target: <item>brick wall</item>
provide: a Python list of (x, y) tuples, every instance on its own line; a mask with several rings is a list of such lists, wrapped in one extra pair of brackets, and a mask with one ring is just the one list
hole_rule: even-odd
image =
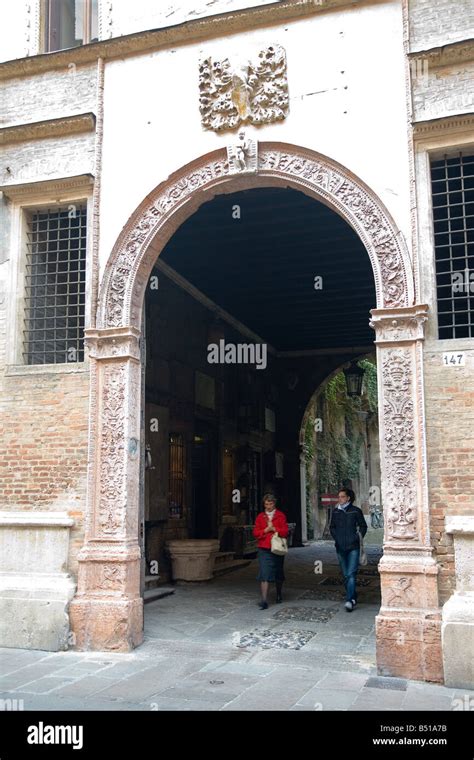
[(466, 352), (466, 366), (455, 368), (443, 367), (442, 362), (442, 352), (431, 350), (427, 347), (425, 355), (426, 410), (431, 537), (440, 565), (439, 587), (441, 604), (445, 602), (453, 592), (455, 587), (453, 537), (445, 535), (445, 514), (472, 514), (474, 503), (474, 349)]
[(83, 513), (85, 508), (89, 380), (88, 371), (59, 374), (40, 374), (4, 377), (0, 384), (0, 439), (2, 443), (0, 454), (0, 509), (67, 511), (76, 522), (71, 535), (69, 570), (75, 573), (77, 568), (77, 553), (83, 542)]

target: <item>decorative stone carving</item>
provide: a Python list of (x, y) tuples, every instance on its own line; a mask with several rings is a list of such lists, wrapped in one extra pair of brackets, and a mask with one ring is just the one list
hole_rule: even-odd
[(442, 681), (441, 628), (437, 581), (438, 567), (430, 541), (425, 439), (422, 347), (428, 308), (424, 303), (400, 308), (372, 309), (370, 323), (376, 333), (377, 361), (380, 372), (379, 393), (382, 484), (385, 519), (384, 553), (379, 566), (381, 582), (382, 606), (376, 618), (377, 657), (378, 671), (383, 674), (423, 680)]
[(410, 588), (412, 583), (411, 578), (405, 577), (401, 577), (394, 581), (388, 589), (390, 595), (387, 600), (387, 604), (391, 606), (396, 606), (403, 607), (412, 605), (414, 601), (414, 596), (413, 592)]
[(140, 361), (139, 339), (140, 335), (138, 329), (125, 327), (126, 328), (117, 328), (107, 331), (99, 331), (93, 328), (89, 328), (85, 332), (86, 345), (89, 351), (89, 357), (101, 361), (116, 358), (132, 358)]
[(246, 138), (245, 134), (242, 130), (239, 134), (239, 139), (237, 143), (228, 146), (227, 150), (229, 169), (229, 174), (236, 174), (248, 172), (256, 172), (258, 168), (258, 145), (256, 141)]
[(122, 364), (110, 363), (105, 366), (103, 376), (103, 394), (101, 420), (100, 447), (99, 518), (100, 531), (105, 537), (118, 532), (123, 529), (126, 507), (126, 491), (124, 487), (125, 475), (125, 392), (126, 366)]
[(412, 307), (404, 308), (390, 311), (385, 309), (381, 315), (378, 310), (372, 310), (372, 318), (369, 325), (376, 330), (376, 343), (381, 344), (411, 342), (424, 339), (424, 325), (428, 318), (428, 307), (423, 304)]
[(108, 589), (122, 589), (125, 582), (125, 567), (122, 565), (103, 565), (102, 571), (101, 588)]
[(287, 116), (289, 103), (286, 64), (286, 56), (283, 46), (273, 45), (259, 51), (256, 61), (249, 60), (232, 65), (228, 57), (220, 61), (207, 58), (199, 62), (199, 72), (200, 110), (203, 128), (218, 131), (235, 128), (241, 123), (262, 124), (282, 120)]
[[(366, 246), (373, 268), (378, 306), (389, 308), (407, 307), (411, 304), (413, 296), (411, 264), (401, 236), (389, 216), (371, 191), (340, 165), (318, 154), (286, 146), (284, 150), (263, 148), (260, 142), (258, 156), (257, 186), (264, 186), (266, 177), (281, 178), (285, 184), (289, 178), (293, 187), (309, 190), (316, 198), (320, 196), (338, 211), (357, 232)], [(210, 189), (227, 177), (231, 182), (235, 177), (223, 152), (219, 150), (199, 164), (194, 163), (155, 190), (139, 208), (127, 224), (114, 249), (105, 275), (101, 291), (98, 320), (98, 326), (115, 327), (133, 323), (131, 311), (140, 318), (139, 300), (134, 292), (140, 272), (143, 277), (143, 262), (152, 241), (179, 207), (198, 190)], [(156, 259), (156, 255), (148, 254), (150, 258), (149, 270)], [(246, 174), (247, 171), (237, 171), (235, 175)]]
[(384, 495), (388, 535), (394, 538), (417, 538), (416, 464), (414, 430), (414, 410), (412, 396), (412, 385), (413, 381), (410, 352), (406, 350), (389, 349), (382, 368), (384, 389), (383, 406), (384, 428), (384, 436), (386, 452), (386, 465)]
[[(375, 329), (379, 364), (382, 368), (382, 395), (380, 401), (382, 413), (382, 436), (384, 499), (386, 518), (386, 537), (394, 540), (421, 539), (418, 522), (420, 493), (418, 488), (421, 472), (423, 483), (426, 474), (425, 459), (418, 448), (417, 431), (420, 437), (421, 451), (425, 449), (424, 433), (420, 421), (423, 417), (424, 400), (419, 380), (421, 369), (417, 346), (421, 344), (428, 308), (425, 304), (397, 309), (372, 309), (370, 325)], [(423, 503), (423, 509), (427, 511), (427, 503)]]
[(332, 165), (322, 161), (281, 152), (268, 151), (262, 152), (259, 165), (260, 170), (267, 168), (303, 178), (305, 184), (310, 183), (335, 205), (343, 211), (346, 218), (351, 217), (356, 222), (364, 242), (368, 242), (369, 255), (375, 254), (379, 278), (376, 271), (376, 284), (383, 289), (383, 304), (388, 307), (403, 306), (407, 291), (407, 273), (401, 265), (400, 247), (389, 220), (370, 193), (349, 176), (337, 165)]

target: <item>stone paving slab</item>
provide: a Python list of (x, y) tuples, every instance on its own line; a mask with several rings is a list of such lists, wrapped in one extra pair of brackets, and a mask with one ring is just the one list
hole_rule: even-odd
[[(290, 679), (285, 675), (275, 671), (265, 678), (260, 680), (257, 684), (246, 690), (245, 693), (226, 706), (225, 710), (234, 709), (248, 709), (249, 705), (254, 705), (253, 709), (262, 709), (263, 704), (265, 709), (289, 709), (300, 700), (312, 687), (314, 683), (314, 678), (310, 672), (300, 673), (295, 671)], [(260, 708), (254, 707), (260, 703)]]
[(430, 711), (450, 711), (452, 708), (452, 699), (448, 697), (436, 696), (435, 698), (424, 695), (416, 699), (406, 697), (402, 704), (402, 708), (405, 710), (416, 711), (421, 711), (425, 710)]
[(353, 673), (327, 672), (321, 679), (317, 681), (316, 686), (319, 690), (344, 691), (359, 691), (366, 683), (369, 677), (365, 674)]
[(275, 666), (258, 664), (251, 661), (247, 662), (230, 661), (226, 662), (222, 661), (217, 663), (211, 663), (205, 666), (200, 672), (213, 673), (235, 673), (241, 675), (252, 675), (264, 677), (274, 671)]
[(180, 711), (203, 711), (207, 712), (213, 710), (220, 710), (218, 702), (212, 702), (200, 699), (189, 699), (166, 697), (159, 695), (159, 697), (153, 700), (153, 711)]
[(357, 697), (357, 692), (353, 691), (335, 690), (325, 689), (323, 690), (316, 686), (309, 691), (302, 697), (297, 704), (311, 710), (320, 711), (337, 709), (338, 710), (346, 710), (354, 703)]
[(62, 687), (67, 686), (75, 682), (73, 678), (50, 676), (52, 677), (46, 677), (40, 678), (30, 683), (21, 686), (21, 691), (28, 694), (45, 694)]
[[(71, 711), (75, 712), (82, 711), (130, 711), (134, 710), (147, 711), (152, 709), (149, 703), (143, 704), (137, 702), (111, 701), (97, 700), (93, 698), (63, 697), (59, 698), (52, 695), (35, 695), (23, 693), (17, 693), (14, 697), (23, 699), (24, 705), (24, 711)], [(11, 695), (0, 693), (0, 699), (7, 699)]]
[(54, 694), (55, 697), (75, 697), (82, 699), (94, 695), (110, 686), (110, 682), (109, 680), (93, 675), (91, 676), (85, 676), (79, 680), (62, 685), (58, 684)]
[(178, 686), (167, 689), (159, 694), (157, 699), (162, 700), (166, 700), (170, 699), (177, 702), (185, 702), (191, 698), (194, 701), (206, 703), (208, 710), (221, 708), (231, 703), (239, 696), (240, 692), (220, 690), (193, 689), (185, 686)]
[(398, 690), (382, 690), (370, 687), (363, 687), (359, 692), (356, 699), (352, 705), (352, 709), (371, 710), (384, 709), (396, 709), (402, 706), (406, 693)]

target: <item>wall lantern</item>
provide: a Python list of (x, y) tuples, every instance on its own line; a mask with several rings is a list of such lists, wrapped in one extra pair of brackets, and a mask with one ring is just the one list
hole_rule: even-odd
[(350, 397), (360, 397), (362, 394), (363, 377), (365, 373), (364, 369), (360, 367), (357, 363), (353, 361), (348, 368), (343, 370), (346, 379), (347, 395)]

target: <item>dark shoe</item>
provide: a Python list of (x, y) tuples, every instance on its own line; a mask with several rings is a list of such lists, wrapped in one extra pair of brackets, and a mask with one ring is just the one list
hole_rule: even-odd
[(277, 604), (282, 603), (282, 596), (281, 594), (277, 594), (276, 598), (276, 602)]
[(265, 601), (261, 601), (258, 606), (262, 610), (264, 610), (268, 608), (268, 603)]

